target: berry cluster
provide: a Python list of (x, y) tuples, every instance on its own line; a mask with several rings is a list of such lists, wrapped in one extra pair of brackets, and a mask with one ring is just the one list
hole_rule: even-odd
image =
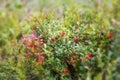
[(38, 64), (42, 64), (44, 60), (45, 57), (43, 56), (42, 52), (43, 44), (43, 40), (38, 37), (33, 33), (35, 32), (32, 32), (29, 36), (23, 35), (21, 39), (21, 41), (25, 47), (26, 48), (25, 55), (27, 59), (31, 59), (31, 57), (29, 56), (33, 55), (29, 53), (34, 53), (35, 58), (36, 57)]

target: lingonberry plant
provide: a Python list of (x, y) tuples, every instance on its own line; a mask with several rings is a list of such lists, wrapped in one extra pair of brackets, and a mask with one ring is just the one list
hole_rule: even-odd
[[(107, 64), (109, 64), (110, 60), (109, 52), (111, 48), (110, 45), (112, 44), (110, 43), (113, 38), (114, 37), (112, 32), (111, 31), (111, 26), (106, 24), (102, 24), (103, 22), (103, 17), (99, 17), (100, 13), (100, 12), (97, 12), (93, 9), (90, 10), (92, 11), (88, 11), (87, 8), (83, 10), (81, 10), (78, 8), (74, 6), (72, 6), (72, 7), (65, 10), (63, 14), (64, 16), (61, 18), (57, 19), (53, 16), (42, 13), (37, 17), (33, 18), (29, 21), (31, 28), (32, 32), (29, 36), (23, 35), (21, 39), (21, 40), (23, 48), (22, 51), (24, 55), (24, 66), (26, 66), (27, 67), (25, 72), (28, 79), (32, 77), (33, 79), (52, 80), (80, 80), (80, 79), (84, 80), (88, 78), (90, 78), (93, 80), (97, 75), (98, 77), (97, 73), (104, 73), (100, 76), (104, 78), (105, 74), (104, 74), (107, 69)], [(109, 17), (106, 17), (106, 21), (109, 21)], [(104, 70), (101, 69), (105, 68), (104, 69)]]
[[(28, 2), (35, 1), (42, 3), (42, 5), (38, 3), (37, 8), (32, 12), (32, 8), (26, 9), (27, 6), (31, 7), (31, 5), (24, 5), (24, 0), (16, 0), (14, 3), (13, 0), (0, 1), (1, 2), (8, 2), (4, 11), (0, 10), (0, 80), (120, 80), (119, 73), (120, 73), (119, 68), (119, 64), (120, 60), (115, 59), (119, 56), (119, 46), (120, 40), (116, 35), (117, 33), (119, 37), (119, 32), (120, 8), (119, 4), (120, 0), (100, 0), (102, 1), (94, 0), (80, 0), (80, 4), (78, 0), (50, 0), (50, 5), (48, 0), (33, 0)], [(40, 5), (40, 14), (38, 7)], [(0, 5), (0, 6), (4, 6), (6, 4)], [(74, 1), (79, 3), (73, 3)], [(58, 8), (58, 6), (61, 2), (61, 4)], [(52, 9), (54, 5), (55, 9)], [(19, 7), (19, 10), (15, 9)], [(25, 8), (25, 14), (23, 13)], [(16, 14), (16, 10), (18, 11)]]

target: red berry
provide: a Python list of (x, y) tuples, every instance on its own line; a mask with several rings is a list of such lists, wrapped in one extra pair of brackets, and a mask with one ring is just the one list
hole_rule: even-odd
[(74, 37), (74, 40), (75, 42), (79, 40), (79, 38), (78, 37)]
[(82, 62), (82, 58), (80, 58), (79, 61)]
[(111, 34), (110, 32), (107, 36), (108, 39), (111, 39), (113, 36), (112, 32)]
[(31, 44), (26, 47), (32, 51), (36, 50), (35, 49), (35, 45), (33, 44)]
[(87, 55), (88, 57), (92, 57), (92, 53), (88, 53)]
[(49, 39), (53, 42), (56, 40), (53, 38)]
[(58, 39), (59, 37), (60, 36), (56, 36), (55, 39)]
[(64, 75), (70, 72), (69, 71), (68, 69), (64, 69), (63, 72)]
[(65, 34), (65, 32), (61, 32), (61, 36), (64, 36)]
[(89, 58), (90, 59), (92, 57), (92, 53), (88, 53), (86, 56), (86, 60), (87, 62)]

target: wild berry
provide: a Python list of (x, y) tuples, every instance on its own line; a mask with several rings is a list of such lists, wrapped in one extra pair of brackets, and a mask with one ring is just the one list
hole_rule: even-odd
[(26, 47), (33, 52), (34, 52), (35, 49), (35, 45), (33, 44), (31, 44)]
[(111, 39), (113, 36), (112, 32), (111, 34), (110, 32), (107, 36), (108, 39)]
[(56, 36), (55, 39), (58, 39), (59, 37), (60, 36)]
[(87, 55), (88, 57), (92, 57), (92, 53), (88, 53)]
[(75, 42), (79, 40), (79, 38), (78, 37), (74, 37), (74, 40)]
[(80, 58), (79, 61), (82, 62), (82, 58)]
[(53, 42), (56, 40), (53, 38), (49, 39)]
[(61, 36), (64, 36), (65, 34), (65, 32), (61, 32)]
[(64, 69), (63, 71), (63, 75), (65, 75), (69, 73), (69, 70), (68, 69)]
[(93, 56), (92, 53), (88, 53), (86, 56), (86, 61), (87, 61)]

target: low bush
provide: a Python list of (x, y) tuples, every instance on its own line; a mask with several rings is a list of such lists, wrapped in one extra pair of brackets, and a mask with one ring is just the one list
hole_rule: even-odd
[(33, 32), (29, 35), (24, 35), (21, 39), (23, 50), (20, 51), (24, 53), (21, 53), (21, 57), (23, 54), (25, 58), (24, 57), (23, 63), (26, 68), (25, 75), (26, 73), (26, 79), (30, 79), (30, 78), (38, 80), (40, 79), (47, 80), (47, 79), (52, 80), (74, 80), (81, 79), (83, 80), (87, 78), (95, 79), (97, 80), (97, 75), (101, 76), (101, 79), (104, 79), (109, 71), (110, 65), (114, 63), (111, 58), (113, 55), (111, 51), (111, 44), (114, 37), (114, 32), (113, 34), (111, 24), (110, 22), (112, 17), (103, 11), (100, 12), (93, 9), (90, 9), (87, 7), (83, 9), (78, 6), (73, 5), (71, 8), (65, 8), (67, 9), (63, 12), (63, 16), (60, 18), (56, 18), (55, 19), (54, 14), (49, 14), (45, 15), (45, 13), (40, 13), (40, 15), (36, 17), (33, 17), (29, 22), (31, 26), (31, 28)]
[[(65, 2), (61, 2), (58, 12), (56, 7), (54, 11), (53, 9), (55, 7), (60, 5), (58, 4), (54, 5), (46, 12), (47, 8), (50, 4), (47, 3), (45, 9), (44, 8), (45, 2), (41, 3), (41, 12), (31, 12), (31, 14), (25, 17), (25, 15), (19, 13), (19, 9), (17, 14), (11, 11), (11, 13), (7, 12), (0, 12), (0, 53), (1, 57), (0, 66), (0, 80), (57, 80), (119, 80), (119, 72), (120, 74), (119, 67), (119, 58), (117, 59), (119, 55), (119, 18), (119, 0), (112, 0), (111, 3), (106, 3), (109, 1), (103, 1), (103, 4), (95, 0), (95, 1), (88, 3), (82, 4), (84, 3), (71, 3), (75, 1), (69, 0), (71, 1), (65, 0)], [(23, 9), (22, 1), (21, 3), (17, 8)], [(9, 9), (13, 8), (9, 4), (5, 7), (10, 7)], [(21, 17), (17, 16), (21, 14)], [(23, 22), (23, 17), (25, 18)], [(67, 3), (67, 5), (64, 4)]]

